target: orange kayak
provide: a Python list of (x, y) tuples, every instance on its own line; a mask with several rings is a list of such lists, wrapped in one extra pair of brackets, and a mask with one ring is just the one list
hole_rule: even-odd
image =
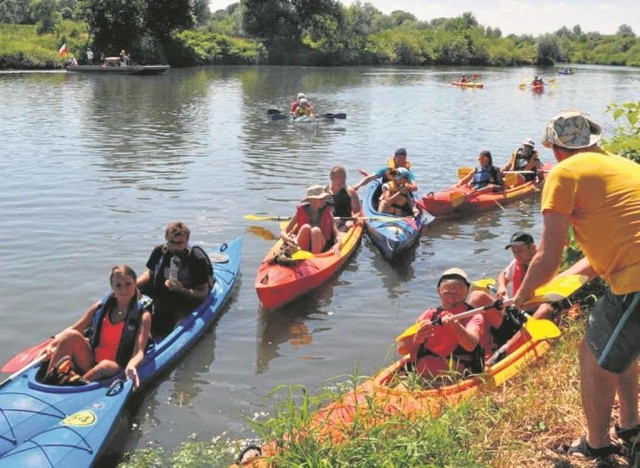
[(501, 192), (477, 191), (467, 187), (453, 186), (439, 192), (430, 192), (422, 197), (419, 203), (424, 209), (436, 217), (450, 215), (456, 213), (472, 213), (500, 207), (504, 204), (529, 196), (541, 190), (544, 184), (544, 174), (551, 169), (552, 164), (546, 163), (542, 166), (543, 176), (537, 180), (521, 183), (507, 188)]
[(450, 83), (455, 86), (463, 87), (476, 88), (483, 88), (485, 83), (472, 81), (462, 82), (458, 81), (454, 81)]
[[(401, 416), (410, 420), (426, 417), (436, 417), (448, 406), (459, 403), (480, 392), (496, 388), (519, 373), (522, 369), (538, 359), (551, 348), (548, 340), (534, 341), (529, 338), (520, 338), (519, 345), (510, 354), (493, 366), (486, 369), (484, 373), (468, 378), (457, 383), (433, 389), (410, 389), (404, 378), (406, 374), (405, 366), (409, 360), (408, 355), (401, 359), (344, 395), (339, 401), (332, 403), (318, 411), (312, 418), (310, 425), (316, 437), (338, 444), (352, 439), (354, 428), (373, 427), (384, 423), (392, 417)], [(242, 466), (260, 467), (265, 468), (270, 467), (269, 457), (282, 450), (282, 444), (270, 443), (256, 451), (262, 455), (246, 461)]]
[(274, 262), (274, 258), (283, 246), (283, 240), (278, 240), (264, 258), (258, 270), (255, 282), (255, 287), (261, 306), (266, 310), (276, 309), (311, 291), (330, 279), (355, 251), (363, 235), (363, 220), (356, 220), (352, 226), (342, 235), (342, 246), (340, 251), (337, 255), (331, 250), (315, 255), (311, 258), (297, 261), (291, 265), (284, 265)]

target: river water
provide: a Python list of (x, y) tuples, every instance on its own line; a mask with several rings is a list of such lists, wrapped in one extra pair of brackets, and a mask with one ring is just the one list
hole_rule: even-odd
[[(239, 235), (245, 237), (241, 275), (231, 302), (217, 324), (178, 366), (139, 396), (129, 413), (129, 435), (115, 450), (121, 452), (157, 443), (169, 451), (193, 434), (202, 441), (224, 433), (233, 438), (251, 437), (246, 418), (273, 409), (268, 393), (279, 384), (301, 384), (313, 391), (341, 376), (372, 373), (393, 358), (393, 338), (437, 299), (434, 282), (443, 270), (453, 266), (464, 267), (472, 278), (494, 277), (511, 256), (503, 247), (514, 230), (524, 229), (540, 236), (539, 196), (479, 215), (434, 221), (415, 249), (394, 265), (387, 263), (366, 238), (342, 273), (314, 293), (278, 311), (267, 313), (260, 310), (253, 286), (257, 268), (279, 229), (276, 222), (246, 222), (244, 214), (290, 215), (309, 184), (326, 182), (332, 165), (345, 164), (351, 184), (359, 180), (358, 167), (370, 171), (382, 166), (397, 147), (406, 146), (422, 193), (447, 187), (454, 181), (457, 167), (474, 165), (479, 150), (491, 149), (496, 163), (503, 164), (526, 136), (539, 140), (548, 118), (566, 108), (587, 111), (612, 135), (613, 121), (605, 111), (608, 104), (635, 101), (640, 93), (640, 69), (577, 66), (575, 76), (553, 75), (554, 69), (356, 68), (215, 67), (171, 71), (156, 77), (98, 76), (58, 73), (0, 73), (0, 253), (2, 276), (0, 283), (0, 362), (68, 325), (108, 290), (108, 271), (113, 264), (125, 262), (141, 273), (153, 246), (162, 242), (165, 225), (180, 218), (192, 228), (192, 242), (208, 247)], [(286, 121), (271, 122), (265, 111), (270, 107), (285, 110), (298, 91), (306, 92), (318, 112), (346, 112), (347, 119), (314, 126), (295, 126)], [(519, 89), (518, 84), (536, 74), (557, 80), (541, 94)], [(485, 89), (459, 89), (448, 84), (462, 73), (480, 73)], [(542, 160), (552, 161), (552, 152), (540, 147)]]

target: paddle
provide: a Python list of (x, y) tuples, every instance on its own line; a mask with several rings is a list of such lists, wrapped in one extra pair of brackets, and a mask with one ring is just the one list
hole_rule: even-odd
[(271, 115), (276, 114), (282, 114), (282, 112), (280, 110), (276, 109), (268, 109), (267, 112), (267, 114)]
[(9, 382), (33, 367), (41, 363), (46, 361), (49, 357), (49, 356), (45, 354), (41, 354), (21, 368), (17, 370), (0, 383), (0, 387)]
[[(560, 278), (554, 279), (534, 292), (534, 296), (525, 304), (530, 305), (546, 302), (557, 302), (568, 297), (583, 285), (589, 279), (584, 275), (570, 275)], [(531, 322), (531, 324), (524, 327), (534, 339), (543, 339), (557, 337), (560, 333), (559, 329), (551, 321), (544, 319), (535, 319), (530, 316), (525, 324)], [(492, 304), (467, 311), (454, 315), (457, 320), (479, 313), (483, 313), (494, 308), (499, 309), (503, 307), (507, 307), (513, 304), (513, 299), (507, 299), (504, 301), (497, 300)], [(427, 322), (419, 322), (412, 325), (395, 339), (400, 341), (416, 334)], [(440, 324), (440, 320), (429, 322), (433, 325)]]
[[(243, 216), (245, 220), (258, 221), (287, 221), (291, 220), (292, 216), (262, 216), (249, 214)], [(334, 219), (339, 220), (354, 220), (377, 221), (394, 221), (398, 219), (398, 217), (386, 217), (382, 216), (376, 217), (371, 217), (357, 216), (355, 217), (334, 217)]]
[(324, 113), (326, 114), (322, 114), (321, 117), (329, 119), (346, 119), (347, 117), (346, 113)]
[(2, 367), (1, 372), (8, 373), (15, 372), (24, 367), (28, 363), (30, 363), (40, 355), (55, 338), (51, 337), (39, 344), (24, 350), (14, 356)]
[(271, 117), (272, 121), (283, 120), (285, 120), (289, 118), (289, 117), (285, 115), (280, 113), (281, 114), (273, 114)]

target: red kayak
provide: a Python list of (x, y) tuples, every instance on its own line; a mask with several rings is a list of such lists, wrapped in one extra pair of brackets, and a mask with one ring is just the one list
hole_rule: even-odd
[(355, 251), (362, 237), (363, 231), (363, 221), (358, 219), (348, 231), (342, 234), (342, 246), (339, 254), (334, 254), (332, 250), (314, 255), (310, 258), (285, 264), (279, 263), (274, 260), (283, 246), (283, 241), (279, 239), (266, 255), (259, 268), (255, 282), (255, 287), (260, 303), (265, 310), (271, 310), (276, 309), (311, 291), (330, 279)]
[(542, 176), (533, 181), (517, 183), (500, 192), (479, 191), (466, 187), (453, 186), (440, 192), (431, 192), (423, 196), (419, 202), (424, 209), (436, 217), (450, 215), (457, 213), (471, 213), (483, 211), (501, 206), (507, 203), (532, 195), (544, 186), (544, 176), (551, 168), (553, 164), (545, 163), (542, 167)]

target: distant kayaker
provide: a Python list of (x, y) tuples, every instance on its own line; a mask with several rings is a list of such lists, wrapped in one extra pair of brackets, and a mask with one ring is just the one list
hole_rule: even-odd
[(367, 184), (373, 180), (381, 178), (383, 183), (394, 180), (394, 176), (393, 171), (398, 168), (406, 168), (409, 172), (409, 183), (408, 187), (413, 192), (418, 191), (418, 186), (415, 181), (415, 176), (411, 168), (411, 164), (407, 158), (407, 151), (405, 148), (401, 147), (394, 152), (394, 156), (387, 160), (387, 166), (379, 169), (374, 174), (369, 174), (361, 169), (357, 170), (365, 177), (353, 187), (357, 190), (362, 186)]
[(291, 114), (293, 118), (304, 117), (304, 116), (313, 118), (316, 117), (314, 113), (310, 103), (306, 98), (302, 98), (299, 100), (299, 104), (295, 111)]
[(586, 333), (579, 347), (581, 397), (586, 419), (586, 434), (575, 443), (561, 446), (561, 452), (568, 455), (595, 459), (607, 456), (619, 450), (610, 439), (610, 424), (614, 399), (619, 402), (619, 416), (612, 432), (629, 447), (640, 431), (638, 413), (638, 375), (637, 358), (640, 352), (640, 226), (640, 166), (633, 161), (602, 150), (598, 145), (602, 135), (602, 128), (582, 112), (568, 111), (555, 116), (547, 124), (542, 141), (545, 146), (552, 149), (558, 163), (547, 176), (541, 202), (543, 220), (542, 239), (515, 298), (515, 306), (522, 306), (533, 294), (536, 289), (549, 281), (559, 267), (570, 223), (586, 258), (584, 270), (601, 276), (608, 288), (592, 309), (586, 325)]
[(301, 204), (296, 207), (296, 212), (286, 227), (281, 233), (281, 238), (288, 243), (294, 243), (302, 250), (317, 254), (332, 248), (336, 253), (340, 251), (341, 245), (341, 237), (334, 219), (331, 205), (326, 203), (330, 193), (321, 185), (313, 185), (307, 188), (306, 195)]
[[(459, 268), (452, 268), (443, 273), (437, 283), (437, 290), (442, 305), (427, 310), (418, 317), (417, 322), (424, 323), (416, 334), (398, 342), (397, 352), (402, 355), (410, 354), (412, 365), (419, 374), (430, 377), (448, 373), (452, 370), (462, 374), (483, 372), (483, 352), (479, 343), (485, 325), (483, 315), (479, 313), (457, 321), (454, 315), (473, 309), (466, 301), (470, 285), (466, 273)], [(436, 320), (441, 321), (441, 324), (430, 324)]]
[(532, 81), (530, 85), (532, 86), (530, 87), (537, 87), (545, 85), (541, 77), (537, 75), (536, 75)]
[(459, 82), (464, 83), (468, 82), (469, 81), (466, 75), (467, 74), (464, 74), (460, 77)]
[[(345, 167), (339, 165), (333, 167), (330, 172), (330, 184), (324, 188), (332, 197), (332, 207), (334, 217), (343, 218), (361, 216), (361, 206), (359, 198), (355, 189), (351, 186), (347, 185), (347, 176)], [(338, 220), (337, 222), (339, 229), (350, 226), (353, 222), (352, 220)]]
[(475, 190), (487, 190), (496, 192), (503, 190), (504, 184), (500, 170), (493, 165), (491, 152), (487, 150), (484, 150), (479, 153), (478, 159), (480, 166), (463, 178), (456, 183), (457, 186), (466, 186)]
[(509, 162), (500, 169), (503, 171), (530, 171), (530, 173), (517, 174), (518, 176), (523, 182), (535, 180), (538, 175), (538, 171), (541, 170), (542, 164), (539, 158), (538, 152), (534, 149), (535, 143), (532, 138), (526, 138), (523, 142), (521, 147), (517, 148), (512, 154)]
[[(111, 377), (123, 369), (127, 378), (133, 380), (134, 388), (139, 386), (137, 367), (142, 363), (151, 325), (151, 313), (145, 309), (145, 305), (138, 300), (139, 292), (136, 286), (136, 273), (129, 266), (119, 265), (112, 268), (109, 280), (112, 292), (105, 300), (94, 303), (75, 324), (58, 334), (50, 344), (45, 352), (51, 355), (46, 376), (42, 382), (52, 384), (80, 384), (84, 381), (94, 381)], [(93, 330), (88, 339), (84, 334), (86, 330)]]
[(412, 195), (411, 186), (409, 180), (410, 174), (408, 169), (404, 168), (399, 168), (394, 170), (393, 174), (394, 180), (382, 184), (379, 202), (378, 211), (391, 214), (404, 216), (414, 214), (415, 202)]
[(178, 322), (191, 312), (209, 295), (214, 283), (212, 265), (208, 255), (200, 246), (189, 246), (190, 230), (186, 224), (180, 221), (174, 221), (169, 224), (165, 231), (165, 244), (155, 247), (146, 264), (147, 269), (137, 280), (138, 285), (143, 292), (154, 299), (154, 318), (152, 326), (152, 334), (157, 338), (161, 338), (170, 333)]

